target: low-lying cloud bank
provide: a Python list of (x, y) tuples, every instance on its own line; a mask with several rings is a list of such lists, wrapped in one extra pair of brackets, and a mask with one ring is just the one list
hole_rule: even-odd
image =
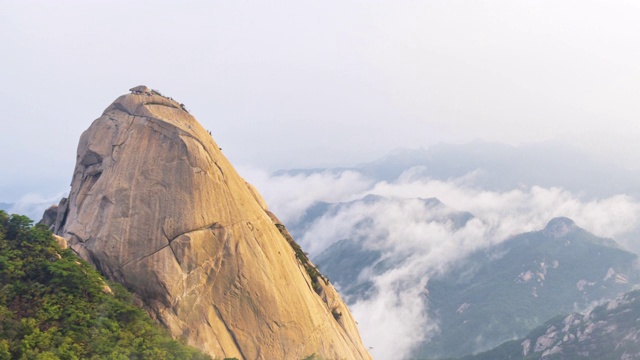
[(23, 196), (6, 211), (11, 214), (16, 214), (25, 215), (36, 222), (42, 219), (42, 215), (46, 209), (55, 204), (58, 204), (62, 197), (67, 196), (68, 195), (63, 192), (51, 195), (44, 195), (36, 193), (30, 193)]
[[(500, 242), (516, 234), (543, 229), (551, 218), (563, 216), (573, 219), (577, 225), (599, 236), (614, 238), (630, 251), (638, 251), (640, 247), (633, 237), (639, 229), (640, 202), (624, 194), (602, 199), (583, 201), (575, 194), (560, 188), (546, 188), (535, 186), (502, 192), (488, 191), (471, 186), (474, 174), (447, 181), (432, 180), (425, 176), (421, 168), (406, 171), (397, 181), (376, 183), (356, 172), (328, 173), (271, 176), (258, 170), (241, 169), (241, 173), (260, 190), (273, 212), (287, 225), (299, 222), (306, 210), (316, 202), (344, 203), (370, 195), (381, 195), (385, 200), (374, 202), (355, 202), (341, 206), (338, 211), (327, 213), (314, 221), (297, 241), (313, 257), (338, 240), (365, 236), (368, 240), (365, 247), (383, 252), (382, 259), (395, 265), (382, 273), (364, 269), (360, 276), (372, 281), (377, 291), (370, 297), (355, 301), (350, 307), (359, 324), (361, 335), (375, 358), (407, 358), (414, 347), (438, 331), (437, 320), (429, 319), (426, 307), (426, 284), (430, 277), (444, 270), (455, 261), (478, 249)], [(442, 212), (454, 211), (469, 211), (475, 216), (461, 228), (455, 228), (451, 222), (442, 221)], [(419, 199), (438, 198), (446, 207), (434, 209)], [(367, 220), (366, 228), (354, 226)]]
[(309, 207), (318, 201), (333, 202), (340, 202), (355, 199), (358, 194), (366, 191), (374, 185), (373, 181), (356, 172), (348, 171), (339, 174), (325, 173), (315, 173), (310, 175), (282, 176), (272, 176), (267, 172), (257, 168), (239, 168), (240, 174), (257, 188), (271, 209), (278, 212), (274, 213), (285, 223), (290, 223), (298, 221)]

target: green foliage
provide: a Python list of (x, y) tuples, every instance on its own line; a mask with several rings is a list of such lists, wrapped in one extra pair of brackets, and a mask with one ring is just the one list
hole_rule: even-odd
[(296, 255), (296, 257), (304, 267), (312, 282), (312, 286), (314, 290), (317, 294), (322, 294), (322, 287), (319, 281), (321, 279), (324, 281), (325, 285), (328, 285), (328, 279), (322, 275), (316, 267), (309, 260), (307, 255), (301, 248), (293, 239), (287, 231), (285, 226), (281, 224), (275, 224), (278, 229), (282, 235), (287, 241), (294, 251)]
[(114, 294), (105, 291), (106, 281), (88, 264), (80, 259), (68, 249), (60, 249), (47, 229), (40, 225), (32, 226), (32, 221), (25, 216), (9, 215), (0, 210), (0, 359), (210, 359), (209, 357), (171, 338), (167, 331), (162, 329), (142, 310), (135, 306), (131, 295), (120, 284), (108, 283)]

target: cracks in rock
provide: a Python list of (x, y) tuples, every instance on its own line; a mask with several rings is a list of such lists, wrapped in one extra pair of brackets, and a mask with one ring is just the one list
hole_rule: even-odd
[(72, 236), (78, 239), (78, 242), (76, 243), (85, 243), (84, 239), (83, 239), (80, 237), (75, 233), (71, 231), (68, 231), (67, 234)]
[[(188, 162), (192, 169), (196, 169), (197, 171), (196, 170), (197, 173), (204, 172), (206, 175), (206, 171), (205, 171), (196, 164), (193, 163), (192, 160), (191, 156), (189, 156), (189, 151), (187, 151), (186, 158), (187, 162)], [(204, 149), (203, 145), (196, 137), (189, 135), (182, 135), (188, 138), (190, 138), (194, 140)], [(207, 157), (210, 162), (214, 162), (213, 161), (210, 157), (207, 151), (204, 152), (207, 156)]]
[(210, 321), (209, 322), (209, 317), (207, 316), (205, 316), (204, 319), (207, 325), (211, 328), (213, 328), (213, 327)]
[(182, 265), (180, 260), (175, 252), (175, 251), (172, 246), (171, 248), (171, 243), (168, 244), (168, 245), (172, 252), (176, 261), (180, 266)]
[(217, 306), (217, 305), (214, 304), (213, 306), (216, 312), (219, 319), (221, 320), (227, 331), (230, 335), (238, 351), (239, 351), (242, 358), (247, 359), (247, 358), (243, 352), (237, 339), (235, 334), (230, 328), (227, 323), (222, 316), (220, 311)]
[[(199, 303), (201, 298), (202, 298), (203, 293), (208, 292), (210, 292), (215, 286), (220, 270), (222, 266), (222, 260), (221, 258), (216, 267), (216, 263), (214, 259), (212, 271), (214, 272), (214, 276), (210, 283), (210, 286), (206, 289), (203, 288), (201, 292), (199, 293), (195, 302), (194, 305)], [(228, 244), (229, 240), (229, 236), (225, 236), (225, 240), (222, 249), (223, 252), (226, 251)], [(219, 256), (215, 259), (222, 257), (222, 258), (225, 256), (221, 255), (223, 256)]]
[[(63, 214), (59, 223), (60, 224), (57, 224), (55, 229), (54, 229), (56, 234), (61, 235), (63, 234), (63, 230), (66, 224), (70, 209), (69, 204), (69, 198), (63, 198), (60, 202), (60, 204), (64, 204), (65, 205), (60, 205), (64, 207), (64, 209)], [(56, 221), (57, 223), (57, 218)]]
[(212, 160), (212, 161), (216, 167), (217, 167), (221, 174), (223, 179), (225, 179), (225, 175), (224, 172), (220, 166), (217, 162)]
[(215, 225), (219, 225), (219, 223), (217, 222), (215, 222), (208, 225), (203, 226), (198, 228), (181, 233), (169, 240), (169, 244), (175, 240), (179, 237), (186, 234), (198, 231), (214, 229)]
[(150, 101), (148, 102), (143, 102), (143, 106), (151, 105), (168, 107), (171, 108), (178, 110), (182, 110), (181, 108), (172, 104), (168, 104), (160, 102)]
[[(165, 282), (161, 281), (160, 278), (157, 273), (155, 275), (157, 284), (165, 291), (165, 294), (170, 294), (170, 292)], [(171, 304), (168, 298), (168, 296), (165, 296), (160, 299), (160, 300), (165, 306), (170, 307), (171, 307)]]
[[(201, 146), (207, 156), (208, 159), (210, 163), (212, 163), (217, 167), (221, 174), (223, 179), (226, 179), (225, 176), (224, 172), (220, 166), (211, 156), (211, 155), (207, 149), (208, 148), (201, 140), (201, 139), (195, 136), (190, 133), (180, 129), (185, 137), (191, 138)], [(189, 161), (191, 166), (195, 168), (195, 166), (191, 164), (190, 159)]]
[[(154, 123), (162, 127), (162, 126), (167, 125), (175, 129), (176, 134), (193, 140), (200, 145), (206, 155), (207, 159), (210, 164), (213, 163), (220, 172), (223, 179), (226, 179), (225, 174), (221, 166), (212, 157), (209, 150), (212, 146), (206, 144), (198, 137), (191, 132), (187, 131), (176, 125), (170, 123), (163, 119), (154, 117), (135, 115), (127, 113), (133, 117), (145, 117), (149, 122)], [(111, 156), (113, 161), (113, 155), (116, 148), (124, 144), (128, 138), (128, 137), (119, 144), (112, 144), (112, 152)], [(158, 103), (145, 103), (142, 105), (156, 105), (179, 109), (176, 107)], [(131, 126), (135, 120), (133, 118), (128, 127), (125, 131), (125, 133), (129, 133)], [(191, 163), (191, 159), (187, 155), (187, 159), (191, 167), (195, 168), (199, 167)], [(193, 129), (188, 125), (192, 131)], [(113, 120), (110, 116), (109, 118)]]
[[(112, 161), (115, 161), (114, 154), (117, 148), (118, 148), (125, 144), (129, 138), (130, 130), (132, 126), (135, 121), (136, 115), (130, 114), (129, 115), (131, 116), (131, 120), (128, 124), (126, 128), (123, 132), (126, 136), (124, 138), (120, 143), (112, 144), (111, 147), (111, 156), (110, 156)], [(118, 121), (114, 118), (108, 115), (108, 119), (114, 122), (116, 127), (116, 130), (119, 130)]]
[[(158, 101), (141, 101), (136, 109), (136, 110), (141, 106), (154, 105), (158, 106), (162, 106), (172, 108), (180, 111), (184, 111), (184, 109), (178, 105), (171, 103), (172, 102), (178, 103), (176, 101), (159, 94), (154, 94), (160, 96), (171, 102), (169, 103)], [(134, 113), (130, 112), (124, 104), (118, 101), (117, 101), (113, 103), (115, 109), (123, 112), (129, 115), (135, 115)]]
[[(160, 228), (160, 231), (161, 229), (163, 236), (164, 234), (165, 239), (167, 239), (167, 240), (170, 245), (170, 241), (168, 236), (165, 230), (164, 226), (163, 224)], [(166, 217), (164, 219), (166, 222)]]
[(97, 152), (91, 149), (91, 145), (87, 144), (87, 148), (77, 162), (76, 167), (80, 176), (78, 190), (76, 194), (76, 203), (78, 212), (80, 212), (86, 198), (91, 196), (91, 191), (93, 187), (99, 180), (103, 171), (103, 156)]
[[(222, 234), (224, 242), (220, 248), (221, 252), (215, 255), (211, 255), (203, 262), (183, 276), (183, 282), (190, 276), (198, 270), (202, 270), (204, 275), (209, 279), (203, 285), (199, 287), (200, 289), (195, 297), (194, 303), (189, 312), (193, 311), (200, 302), (203, 297), (203, 294), (212, 292), (214, 288), (222, 266), (224, 257), (224, 253), (228, 252), (228, 245), (231, 238), (224, 231), (225, 227), (218, 223), (215, 223), (209, 227), (205, 227), (205, 229), (216, 230), (223, 230)], [(183, 296), (186, 296), (186, 288), (184, 290)], [(214, 237), (218, 238), (218, 236), (214, 231)], [(192, 293), (196, 293), (195, 289), (193, 289)], [(209, 271), (210, 272), (206, 272), (207, 266)], [(209, 274), (214, 274), (211, 278)]]
[[(128, 134), (136, 116), (139, 117), (144, 117), (153, 122), (161, 122), (170, 125), (175, 128), (178, 135), (188, 137), (192, 139), (200, 145), (205, 150), (204, 152), (207, 156), (209, 163), (213, 163), (220, 172), (222, 179), (226, 179), (225, 174), (221, 166), (212, 158), (210, 152), (206, 150), (211, 148), (210, 144), (206, 145), (202, 140), (191, 132), (185, 130), (173, 124), (169, 123), (165, 120), (158, 118), (147, 116), (136, 115), (127, 110), (123, 104), (118, 102), (114, 103), (115, 110), (116, 109), (132, 116), (132, 119), (124, 133)], [(142, 102), (141, 106), (145, 106), (149, 105), (156, 106), (162, 106), (182, 111), (184, 110), (176, 104), (153, 101), (149, 101), (147, 102)], [(123, 141), (118, 144), (112, 144), (111, 159), (115, 162), (114, 155), (117, 148), (121, 146), (129, 139), (128, 135)], [(111, 115), (103, 114), (108, 116), (108, 118), (117, 124), (117, 121)], [(197, 168), (197, 166), (193, 166), (189, 158), (189, 162), (192, 167)], [(190, 125), (186, 125), (192, 130), (193, 130)], [(169, 99), (168, 99), (170, 101), (174, 101)]]
[(113, 104), (115, 108), (116, 109), (129, 115), (134, 115), (120, 102), (117, 101), (113, 103)]
[[(118, 271), (122, 269), (128, 265), (133, 262), (138, 262), (143, 260), (157, 253), (167, 247), (171, 247), (172, 242), (181, 236), (191, 233), (199, 231), (207, 230), (211, 230), (220, 223), (214, 222), (214, 223), (198, 228), (181, 233), (173, 237), (174, 238), (169, 239), (163, 227), (162, 230), (163, 234), (168, 241), (168, 243), (149, 254), (136, 259), (132, 259), (117, 268), (116, 271)], [(180, 263), (179, 258), (172, 247), (171, 250), (179, 265)]]
[(139, 262), (149, 257), (154, 255), (167, 247), (170, 247), (170, 243), (168, 244), (163, 246), (149, 254), (137, 259), (133, 259), (128, 261), (116, 269), (116, 271), (119, 271), (128, 265), (133, 262)]
[[(180, 137), (190, 138), (200, 145), (206, 155), (209, 162), (215, 164), (221, 172), (224, 179), (224, 174), (219, 166), (211, 157), (210, 152), (206, 150), (211, 147), (204, 144), (199, 137), (195, 136), (190, 132), (185, 130), (179, 126), (170, 123), (163, 119), (154, 117), (146, 117), (148, 121), (157, 125), (161, 127), (169, 126), (175, 129), (175, 133)], [(198, 168), (198, 166), (191, 163), (191, 160), (187, 153), (187, 160), (192, 168)], [(188, 128), (193, 131), (190, 125), (187, 124)]]

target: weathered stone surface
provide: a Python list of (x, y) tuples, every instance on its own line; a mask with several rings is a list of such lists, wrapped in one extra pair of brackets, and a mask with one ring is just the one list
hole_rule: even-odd
[(53, 226), (55, 223), (57, 218), (58, 212), (58, 205), (52, 205), (52, 206), (45, 210), (45, 211), (42, 218), (38, 223), (46, 226), (50, 228), (50, 230), (53, 230)]
[[(300, 359), (314, 353), (327, 358), (361, 359), (370, 357), (361, 342), (356, 326), (346, 306), (330, 284), (323, 284), (320, 294), (314, 291), (312, 281), (290, 246), (267, 213), (267, 206), (256, 190), (239, 176), (206, 130), (176, 102), (141, 86), (131, 89), (132, 93), (120, 97), (81, 135), (70, 195), (59, 206), (53, 226), (56, 233), (66, 238), (71, 248), (110, 278), (121, 282), (140, 296), (152, 314), (176, 336), (186, 337), (189, 343), (215, 356), (249, 359)], [(332, 309), (343, 314), (337, 321), (332, 314)]]

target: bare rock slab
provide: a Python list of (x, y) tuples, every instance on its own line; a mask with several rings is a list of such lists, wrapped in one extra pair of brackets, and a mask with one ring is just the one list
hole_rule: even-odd
[[(291, 246), (275, 225), (261, 196), (239, 176), (207, 131), (178, 103), (145, 86), (137, 86), (111, 104), (80, 138), (70, 194), (49, 216), (48, 221), (56, 233), (66, 239), (69, 247), (111, 279), (121, 282), (140, 297), (150, 313), (176, 336), (216, 357), (236, 357), (240, 359), (300, 359), (313, 354), (326, 358), (369, 359), (349, 310), (330, 284), (315, 286)], [(331, 311), (343, 314), (337, 319)]]

